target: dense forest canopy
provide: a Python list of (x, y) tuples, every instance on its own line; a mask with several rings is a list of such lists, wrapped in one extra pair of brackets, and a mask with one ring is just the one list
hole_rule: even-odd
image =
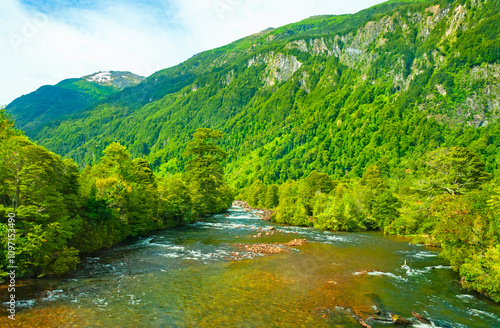
[[(126, 148), (118, 143), (111, 143), (104, 151), (104, 155), (99, 162), (80, 171), (73, 160), (65, 159), (29, 141), (20, 131), (13, 128), (13, 122), (4, 111), (0, 111), (0, 183), (0, 237), (5, 255), (0, 260), (0, 274), (4, 274), (8, 263), (7, 253), (9, 229), (8, 214), (15, 213), (16, 245), (16, 260), (19, 276), (32, 276), (59, 275), (75, 269), (81, 253), (86, 254), (104, 247), (109, 247), (131, 236), (143, 235), (151, 231), (194, 221), (204, 215), (219, 212), (229, 208), (234, 195), (225, 181), (220, 158), (212, 155), (224, 152), (213, 142), (218, 138), (222, 138), (221, 132), (202, 128), (194, 134), (192, 144), (187, 150), (187, 154), (198, 149), (207, 149), (211, 151), (199, 153), (189, 163), (185, 173), (165, 178), (157, 177), (146, 160), (141, 158), (132, 159)], [(205, 133), (211, 135), (210, 139), (204, 138)], [(211, 182), (199, 184), (204, 179)]]

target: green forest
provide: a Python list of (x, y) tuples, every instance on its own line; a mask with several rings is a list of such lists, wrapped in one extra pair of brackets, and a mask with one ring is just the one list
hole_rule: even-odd
[(404, 176), (390, 178), (384, 161), (369, 167), (360, 178), (335, 180), (326, 173), (311, 172), (306, 178), (287, 181), (280, 185), (266, 185), (256, 179), (251, 186), (243, 191), (238, 197), (247, 200), (252, 207), (274, 209), (273, 222), (338, 231), (355, 231), (380, 230), (387, 234), (395, 234), (413, 237), (413, 242), (442, 248), (441, 254), (460, 275), (463, 287), (479, 291), (500, 302), (500, 181), (485, 171), (485, 165), (476, 153), (465, 147), (442, 148), (426, 154), (415, 166), (406, 170)]
[[(0, 115), (0, 212), (3, 246), (8, 236), (7, 213), (14, 212), (19, 232), (19, 263), (24, 276), (60, 275), (75, 269), (79, 256), (152, 231), (195, 221), (204, 215), (225, 211), (234, 199), (246, 200), (253, 208), (274, 209), (273, 222), (336, 231), (375, 231), (412, 237), (414, 242), (443, 248), (441, 254), (459, 274), (462, 286), (481, 292), (500, 303), (500, 132), (498, 100), (500, 96), (500, 5), (499, 1), (467, 0), (438, 0), (430, 1), (389, 1), (352, 15), (312, 17), (301, 22), (260, 32), (221, 48), (203, 52), (174, 67), (158, 71), (138, 85), (106, 96), (96, 90), (99, 101), (71, 111), (50, 122), (40, 122), (24, 136), (4, 110)], [(26, 103), (45, 101), (34, 96), (22, 99)], [(1, 258), (0, 268), (6, 268), (6, 258)]]
[[(225, 181), (222, 164), (225, 154), (215, 143), (223, 136), (219, 131), (200, 129), (193, 134), (193, 139), (185, 151), (186, 165), (185, 173), (165, 178), (157, 177), (146, 160), (139, 158), (132, 159), (126, 148), (118, 143), (112, 143), (104, 150), (104, 155), (99, 162), (80, 171), (73, 160), (65, 159), (31, 142), (18, 130), (13, 127), (13, 122), (4, 111), (0, 111), (0, 178), (2, 182), (0, 192), (0, 236), (4, 255), (0, 260), (0, 274), (4, 276), (7, 265), (8, 229), (16, 229), (16, 260), (19, 277), (41, 277), (49, 275), (61, 275), (76, 268), (80, 256), (118, 243), (131, 236), (140, 236), (152, 231), (195, 221), (202, 216), (223, 211), (231, 205), (234, 195)], [(15, 226), (8, 222), (8, 213), (15, 213)]]

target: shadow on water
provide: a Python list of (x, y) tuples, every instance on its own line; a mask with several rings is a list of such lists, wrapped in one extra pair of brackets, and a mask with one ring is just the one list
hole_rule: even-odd
[[(409, 244), (407, 240), (378, 233), (336, 233), (314, 229), (273, 225), (260, 219), (255, 213), (234, 207), (226, 215), (216, 215), (204, 221), (180, 228), (160, 231), (149, 237), (138, 239), (99, 253), (83, 260), (78, 270), (64, 279), (45, 279), (24, 281), (18, 293), (20, 311), (14, 324), (1, 314), (0, 323), (1, 327), (70, 327), (74, 326), (103, 327), (339, 327), (361, 326), (355, 318), (362, 318), (373, 327), (385, 327), (389, 312), (410, 318), (412, 310), (431, 320), (433, 327), (500, 327), (500, 307), (491, 301), (461, 289), (456, 275), (438, 256), (438, 250)], [(283, 247), (283, 253), (269, 255), (247, 252), (240, 244), (269, 243), (285, 243), (302, 238), (309, 240), (304, 246)]]

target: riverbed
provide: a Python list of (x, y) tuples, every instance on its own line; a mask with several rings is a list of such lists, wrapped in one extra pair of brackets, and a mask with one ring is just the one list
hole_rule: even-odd
[[(373, 327), (388, 327), (383, 320), (389, 318), (389, 312), (412, 319), (411, 311), (418, 313), (433, 323), (425, 325), (417, 323), (421, 327), (500, 327), (500, 306), (481, 295), (461, 289), (458, 276), (439, 256), (439, 249), (411, 245), (408, 239), (375, 233), (337, 233), (309, 228), (283, 226), (260, 220), (258, 213), (234, 206), (227, 212), (181, 228), (158, 231), (148, 237), (135, 239), (83, 259), (77, 270), (64, 278), (28, 280), (22, 282), (16, 293), (18, 299), (16, 321), (8, 320), (4, 308), (0, 317), (0, 327), (321, 327), (360, 327), (359, 317)], [(250, 252), (246, 247), (258, 243), (272, 244), (283, 249), (280, 254), (266, 254)], [(284, 246), (293, 239), (306, 239), (307, 243), (300, 246)], [(5, 301), (6, 290), (3, 286), (0, 293)]]

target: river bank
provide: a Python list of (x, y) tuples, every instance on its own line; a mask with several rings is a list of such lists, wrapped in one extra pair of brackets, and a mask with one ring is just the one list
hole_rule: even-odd
[(275, 211), (273, 210), (257, 208), (252, 208), (246, 201), (240, 200), (235, 200), (232, 205), (235, 206), (243, 208), (246, 211), (257, 211), (257, 213), (263, 220), (267, 221), (271, 221), (273, 215), (274, 215)]

